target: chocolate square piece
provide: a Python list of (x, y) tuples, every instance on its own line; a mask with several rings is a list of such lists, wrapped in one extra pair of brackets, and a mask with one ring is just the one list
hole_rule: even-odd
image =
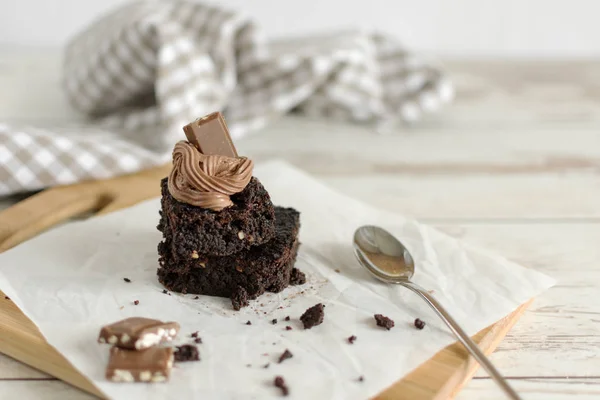
[(164, 341), (171, 341), (177, 334), (180, 328), (179, 324), (175, 322), (163, 322), (158, 320), (138, 317), (131, 317), (103, 327), (100, 332), (98, 339), (98, 343), (108, 343), (123, 348), (141, 350), (154, 346)]
[(106, 370), (106, 378), (114, 382), (164, 382), (168, 380), (173, 363), (173, 350), (170, 348), (155, 347), (140, 351), (112, 347), (110, 353), (109, 363)]
[(202, 153), (206, 155), (221, 155), (231, 157), (239, 157), (229, 134), (225, 120), (220, 112), (214, 112), (196, 120), (190, 123), (183, 128), (188, 141), (198, 149)]

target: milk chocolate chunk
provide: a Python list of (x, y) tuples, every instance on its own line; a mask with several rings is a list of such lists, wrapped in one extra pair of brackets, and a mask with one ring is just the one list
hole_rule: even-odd
[(173, 363), (173, 352), (172, 348), (168, 348), (154, 347), (140, 351), (119, 348), (111, 347), (109, 362), (106, 371), (106, 379), (116, 382), (164, 382), (168, 380)]
[(175, 322), (163, 322), (158, 320), (138, 317), (131, 317), (103, 327), (100, 332), (98, 339), (98, 343), (107, 343), (121, 348), (141, 350), (154, 346), (165, 341), (171, 341), (177, 334), (180, 328), (179, 324)]
[(238, 157), (238, 155), (229, 133), (225, 120), (220, 112), (214, 112), (196, 120), (190, 123), (183, 128), (188, 141), (200, 151), (203, 155), (220, 155), (234, 158)]

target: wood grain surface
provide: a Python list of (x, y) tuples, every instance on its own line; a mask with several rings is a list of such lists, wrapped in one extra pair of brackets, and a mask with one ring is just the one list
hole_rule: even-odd
[[(535, 300), (491, 357), (526, 399), (595, 399), (600, 397), (600, 340), (600, 304), (597, 299), (600, 288), (600, 134), (600, 61), (442, 60), (457, 85), (456, 103), (415, 126), (402, 128), (390, 135), (379, 136), (370, 128), (286, 118), (257, 133), (236, 143), (241, 152), (258, 160), (282, 157), (343, 192), (386, 209), (411, 215), (470, 242), (483, 245), (517, 262), (557, 277), (559, 284)], [(55, 51), (19, 51), (0, 58), (0, 120), (18, 124), (50, 125), (82, 120), (66, 106), (57, 86), (58, 58)], [(0, 355), (0, 399), (9, 393), (18, 398), (87, 398), (83, 393)], [(460, 400), (505, 398), (485, 373), (480, 370), (456, 397)], [(0, 200), (7, 205), (23, 197)], [(36, 87), (36, 95), (31, 97), (29, 87)]]

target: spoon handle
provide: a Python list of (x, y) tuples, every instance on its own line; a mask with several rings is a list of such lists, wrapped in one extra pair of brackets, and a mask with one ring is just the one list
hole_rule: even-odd
[(415, 283), (409, 282), (402, 282), (401, 285), (411, 290), (421, 296), (435, 311), (442, 319), (459, 340), (479, 363), (489, 374), (494, 381), (498, 384), (509, 397), (514, 400), (519, 400), (521, 399), (515, 391), (511, 388), (506, 380), (472, 340), (434, 297), (424, 289)]

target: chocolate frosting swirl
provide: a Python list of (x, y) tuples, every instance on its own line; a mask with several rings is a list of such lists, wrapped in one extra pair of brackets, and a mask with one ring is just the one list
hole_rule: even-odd
[(217, 211), (233, 205), (230, 196), (243, 190), (252, 178), (253, 162), (247, 158), (243, 157), (234, 158), (218, 155), (205, 155), (201, 153), (191, 144), (185, 141), (180, 141), (175, 146), (173, 153), (173, 167), (168, 180), (168, 189), (172, 196), (179, 201), (192, 205)]

